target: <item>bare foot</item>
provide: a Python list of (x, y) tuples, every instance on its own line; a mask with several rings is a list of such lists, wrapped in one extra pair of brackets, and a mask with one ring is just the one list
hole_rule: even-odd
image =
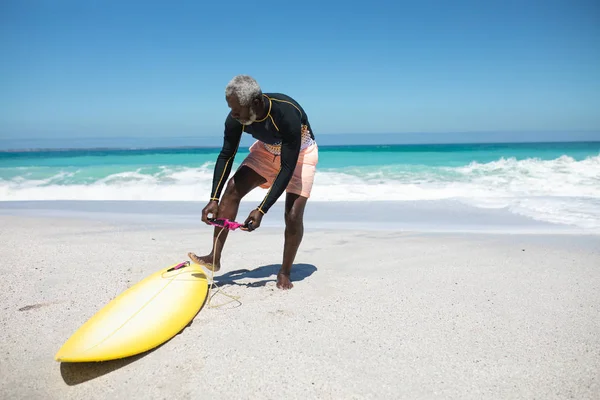
[(279, 272), (277, 276), (277, 288), (285, 290), (293, 288), (293, 285), (290, 280), (289, 275), (284, 274), (283, 272)]
[(199, 257), (195, 254), (189, 251), (188, 256), (193, 262), (210, 270), (214, 272), (219, 271), (220, 269), (220, 263), (216, 261), (216, 265), (213, 265), (213, 257), (212, 255), (202, 256), (204, 257)]

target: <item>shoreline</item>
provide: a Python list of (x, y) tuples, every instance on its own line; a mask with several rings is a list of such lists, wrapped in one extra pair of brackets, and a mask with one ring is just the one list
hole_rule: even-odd
[[(442, 233), (540, 234), (599, 235), (600, 230), (582, 228), (569, 225), (546, 222), (519, 215), (502, 208), (479, 208), (466, 205), (457, 201), (376, 201), (366, 202), (308, 201), (305, 213), (305, 230), (321, 229), (399, 231)], [(202, 201), (156, 201), (54, 200), (40, 201), (0, 201), (0, 215), (34, 217), (70, 218), (142, 225), (159, 227), (204, 225), (200, 220), (202, 209), (206, 203)], [(263, 218), (261, 228), (280, 228), (284, 227), (283, 214), (283, 202), (279, 200)], [(237, 220), (242, 222), (256, 205), (256, 201), (246, 200), (240, 204)]]

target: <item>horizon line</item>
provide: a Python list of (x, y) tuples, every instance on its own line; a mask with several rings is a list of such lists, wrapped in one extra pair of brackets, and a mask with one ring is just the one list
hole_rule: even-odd
[[(395, 135), (399, 136), (408, 135), (455, 135), (464, 134), (468, 135), (477, 134), (517, 134), (521, 133), (528, 134), (541, 134), (592, 133), (596, 133), (600, 134), (600, 128), (598, 129), (578, 129), (542, 130), (538, 129), (534, 130), (455, 130), (443, 131), (417, 131), (395, 132), (357, 132), (319, 133), (318, 136), (337, 136), (348, 135), (352, 136), (367, 135), (383, 135), (390, 136)], [(32, 140), (48, 140), (52, 139), (61, 140), (71, 140), (75, 139), (82, 140), (105, 139), (164, 139), (171, 138), (175, 139), (210, 138), (221, 138), (224, 133), (220, 131), (213, 134), (185, 135), (179, 136), (163, 135), (144, 135), (142, 134), (125, 136), (121, 135), (97, 136), (56, 136), (52, 137), (44, 136), (38, 136), (26, 138), (14, 138), (14, 136), (5, 136), (0, 133), (0, 140), (15, 140), (19, 141)]]
[[(562, 143), (566, 144), (573, 143), (596, 143), (600, 144), (600, 139), (596, 140), (556, 140), (530, 141), (526, 140), (517, 142), (513, 141), (498, 141), (464, 142), (432, 143), (429, 142), (417, 143), (382, 143), (360, 144), (329, 144), (319, 145), (320, 148), (364, 147), (379, 147), (383, 146), (396, 147), (434, 146), (485, 145), (512, 145), (535, 144), (555, 144)], [(149, 146), (133, 147), (113, 146), (91, 147), (63, 147), (53, 148), (49, 147), (31, 148), (0, 149), (0, 153), (23, 153), (46, 152), (92, 151), (129, 151), (138, 150), (142, 151), (147, 150), (181, 150), (185, 149), (192, 150), (218, 150), (222, 146), (199, 146), (190, 145), (186, 146)]]

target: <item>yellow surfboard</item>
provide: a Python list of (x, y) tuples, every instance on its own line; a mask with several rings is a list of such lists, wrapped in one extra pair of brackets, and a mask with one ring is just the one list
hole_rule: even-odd
[[(56, 354), (55, 360), (61, 362), (88, 362), (118, 359), (142, 353), (160, 345), (179, 333), (196, 315), (204, 305), (208, 294), (208, 280), (200, 266), (186, 262), (165, 268), (149, 276), (116, 297), (78, 329), (64, 344)], [(178, 265), (182, 266), (175, 270)]]

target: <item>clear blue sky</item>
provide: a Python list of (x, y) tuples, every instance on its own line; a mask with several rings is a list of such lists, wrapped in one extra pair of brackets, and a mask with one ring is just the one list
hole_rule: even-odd
[[(264, 1), (257, 7), (250, 1), (141, 1), (5, 0), (0, 3), (0, 139), (138, 136), (221, 136), (227, 110), (223, 87), (238, 73), (252, 74), (266, 91), (284, 92), (296, 98), (306, 109), (317, 134), (510, 131), (594, 131), (589, 138), (600, 139), (600, 4), (597, 0), (411, 1), (360, 2), (336, 1)], [(553, 136), (540, 134), (541, 140)]]

